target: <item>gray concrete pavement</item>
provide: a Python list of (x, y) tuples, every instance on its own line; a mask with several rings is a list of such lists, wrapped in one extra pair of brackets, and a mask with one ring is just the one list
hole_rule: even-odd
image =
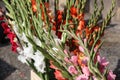
[(10, 45), (1, 45), (0, 43), (0, 80), (30, 80), (30, 69), (27, 65), (23, 64), (19, 61), (17, 59), (17, 54), (12, 52), (11, 49)]
[(118, 22), (112, 22), (110, 26), (108, 26), (105, 32), (105, 36), (103, 38), (104, 42), (102, 47), (100, 51), (101, 51), (101, 55), (106, 57), (107, 59), (110, 63), (109, 65), (110, 69), (112, 69), (117, 76), (116, 80), (120, 80), (120, 23)]

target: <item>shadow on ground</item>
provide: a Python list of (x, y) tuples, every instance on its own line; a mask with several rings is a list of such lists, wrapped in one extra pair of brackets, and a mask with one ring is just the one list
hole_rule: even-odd
[(106, 29), (112, 28), (117, 26), (119, 24), (108, 24), (110, 25), (106, 26)]
[(0, 42), (0, 47), (4, 47), (10, 45), (10, 43), (1, 44)]
[(116, 75), (116, 80), (120, 80), (120, 60), (119, 58), (118, 63), (114, 71), (114, 72)]
[(0, 80), (3, 80), (16, 70), (16, 68), (10, 65), (1, 59), (0, 60)]

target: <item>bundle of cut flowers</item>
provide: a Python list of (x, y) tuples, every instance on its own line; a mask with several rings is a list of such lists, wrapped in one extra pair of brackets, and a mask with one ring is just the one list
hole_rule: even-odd
[[(113, 15), (113, 10), (115, 5), (115, 0), (112, 0), (111, 5), (111, 7), (107, 15), (102, 19), (100, 19), (102, 12), (104, 8), (104, 4), (103, 0), (98, 0), (94, 0), (94, 10), (90, 17), (89, 16), (89, 20), (86, 21), (84, 16), (86, 15), (84, 11), (87, 5), (86, 4), (87, 0), (66, 0), (65, 2), (66, 4), (63, 9), (60, 9), (59, 2), (61, 0), (9, 0), (4, 0), (5, 3), (9, 13), (6, 15), (9, 17), (8, 21), (8, 25), (6, 24), (2, 26), (4, 27), (5, 25), (6, 29), (6, 33), (10, 39), (10, 41), (12, 45), (12, 50), (18, 53), (19, 54), (18, 58), (21, 62), (25, 63), (30, 66), (41, 79), (42, 80), (115, 80), (115, 76), (111, 70), (109, 70), (108, 66), (109, 62), (107, 61), (105, 57), (101, 57), (99, 50), (103, 42), (100, 38), (104, 35), (104, 31), (106, 27), (110, 22), (111, 19)], [(50, 4), (51, 1), (55, 2), (53, 3), (55, 4)], [(99, 1), (99, 5), (98, 2)]]

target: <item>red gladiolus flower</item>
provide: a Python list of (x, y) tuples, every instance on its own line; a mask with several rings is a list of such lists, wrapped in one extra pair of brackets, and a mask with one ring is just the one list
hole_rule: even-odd
[(14, 42), (10, 43), (12, 44), (12, 50), (13, 52), (17, 52), (17, 49), (18, 45)]
[(10, 28), (9, 28), (7, 23), (4, 22), (1, 24), (4, 30), (4, 32), (10, 40), (10, 42), (12, 45), (12, 51), (16, 52), (17, 50), (18, 45), (17, 44), (14, 40), (16, 36), (13, 32), (11, 32)]
[(1, 24), (4, 30), (4, 33), (7, 34), (11, 32), (7, 24), (8, 23), (3, 23)]
[(4, 17), (0, 17), (0, 20), (4, 20)]
[(13, 41), (15, 37), (15, 33), (14, 35), (11, 31), (7, 36), (10, 40), (11, 43), (15, 41)]

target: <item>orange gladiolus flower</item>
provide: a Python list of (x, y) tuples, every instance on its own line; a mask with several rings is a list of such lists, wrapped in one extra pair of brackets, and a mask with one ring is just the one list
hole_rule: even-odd
[(91, 33), (91, 29), (90, 31), (88, 27), (87, 26), (85, 30), (86, 32), (86, 39), (88, 39)]
[(59, 10), (57, 12), (57, 23), (61, 23), (63, 16), (62, 17), (63, 12)]
[(72, 51), (75, 55), (79, 54), (79, 50), (78, 49), (74, 49), (76, 50)]
[(83, 60), (85, 57), (84, 53), (80, 52), (78, 55), (78, 63), (80, 66), (84, 66), (87, 65), (83, 63)]
[(90, 39), (92, 40), (90, 41), (89, 46), (92, 46), (94, 42), (94, 39)]
[(42, 4), (40, 4), (40, 8), (42, 13), (42, 20), (45, 21), (45, 17), (43, 8)]
[(55, 73), (55, 78), (58, 80), (69, 80), (65, 78), (62, 76), (62, 75), (60, 70), (55, 70), (54, 75)]
[(71, 16), (74, 18), (77, 17), (77, 10), (73, 5), (70, 9)]
[(37, 11), (36, 0), (31, 0), (32, 5), (32, 9), (34, 13), (35, 12)]
[(94, 28), (95, 33), (96, 32), (100, 31), (100, 27), (96, 26)]
[(81, 31), (82, 30), (85, 28), (85, 21), (84, 20), (80, 20), (79, 23), (78, 28), (77, 29)]
[(98, 40), (97, 44), (95, 46), (96, 50), (98, 48), (101, 42), (101, 40)]
[(56, 79), (59, 80), (69, 80), (65, 78), (62, 76), (60, 69), (59, 71), (57, 67), (53, 65), (53, 61), (50, 61), (50, 68), (55, 69), (55, 70), (54, 74)]
[(73, 24), (72, 26), (73, 22), (72, 20), (69, 20), (69, 24), (71, 24), (70, 27), (70, 28), (74, 28), (74, 26)]
[(80, 13), (77, 18), (79, 19), (77, 20), (84, 20), (84, 13)]

